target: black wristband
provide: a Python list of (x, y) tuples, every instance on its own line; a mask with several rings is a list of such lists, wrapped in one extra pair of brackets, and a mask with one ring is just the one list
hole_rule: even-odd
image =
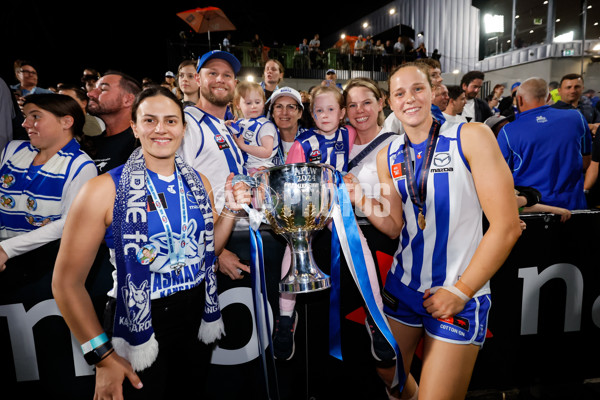
[(89, 365), (94, 365), (102, 361), (105, 357), (109, 355), (108, 353), (113, 351), (113, 347), (110, 340), (98, 347), (84, 354), (84, 358)]
[(529, 207), (535, 205), (541, 201), (541, 193), (536, 189), (532, 187), (515, 186), (515, 190), (519, 191), (519, 195), (525, 197), (527, 201), (525, 207)]

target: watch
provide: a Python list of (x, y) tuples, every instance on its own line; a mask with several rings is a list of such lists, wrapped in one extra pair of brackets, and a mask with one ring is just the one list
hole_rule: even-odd
[(110, 352), (112, 352), (113, 348), (112, 343), (108, 341), (96, 348), (84, 354), (84, 358), (89, 365), (94, 365), (98, 363), (108, 356)]

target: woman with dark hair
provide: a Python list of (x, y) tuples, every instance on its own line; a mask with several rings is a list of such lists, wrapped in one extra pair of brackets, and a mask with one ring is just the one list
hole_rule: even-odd
[(77, 102), (68, 96), (55, 94), (33, 94), (25, 97), (24, 108), (25, 120), (22, 124), (29, 136), (30, 141), (14, 140), (8, 143), (3, 152), (0, 161), (0, 270), (3, 270), (8, 259), (26, 253), (61, 237), (66, 215), (73, 200), (84, 183), (97, 175), (93, 162), (88, 155), (81, 150), (77, 138), (81, 137), (85, 118), (83, 112)]
[[(236, 200), (245, 195), (245, 190), (232, 194), (231, 173), (226, 183), (225, 206), (220, 216), (215, 213), (211, 187), (207, 178), (194, 170), (176, 154), (185, 133), (185, 122), (182, 104), (170, 90), (159, 86), (149, 88), (138, 94), (132, 108), (132, 129), (141, 144), (132, 154), (126, 163), (87, 182), (75, 200), (65, 227), (53, 277), (53, 293), (59, 308), (73, 334), (81, 342), (85, 360), (96, 367), (96, 398), (141, 398), (145, 399), (184, 398), (189, 394), (189, 385), (173, 383), (193, 382), (201, 387), (211, 355), (211, 343), (220, 337), (224, 329), (219, 308), (214, 268), (216, 259), (226, 243), (234, 224), (234, 218), (241, 208)], [(99, 246), (104, 239), (108, 243), (115, 268), (113, 288), (110, 292), (103, 328), (94, 311), (85, 283)]]

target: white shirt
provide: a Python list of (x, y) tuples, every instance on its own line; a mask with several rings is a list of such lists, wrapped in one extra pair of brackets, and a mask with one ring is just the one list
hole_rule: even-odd
[(466, 104), (463, 109), (463, 112), (460, 114), (467, 119), (471, 118), (471, 120), (475, 118), (475, 100), (473, 99), (469, 99), (471, 100), (467, 100)]

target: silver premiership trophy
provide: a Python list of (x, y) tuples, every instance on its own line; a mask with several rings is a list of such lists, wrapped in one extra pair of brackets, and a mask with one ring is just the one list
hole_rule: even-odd
[(263, 211), (264, 215), (274, 232), (285, 237), (291, 249), (291, 265), (288, 273), (279, 285), (280, 291), (290, 293), (302, 293), (323, 290), (330, 287), (330, 278), (319, 269), (313, 258), (311, 244), (314, 233), (324, 228), (330, 220), (332, 211), (336, 201), (336, 178), (335, 171), (330, 165), (306, 163), (293, 164), (278, 166), (257, 172), (254, 176), (256, 183), (254, 190), (254, 207)]

